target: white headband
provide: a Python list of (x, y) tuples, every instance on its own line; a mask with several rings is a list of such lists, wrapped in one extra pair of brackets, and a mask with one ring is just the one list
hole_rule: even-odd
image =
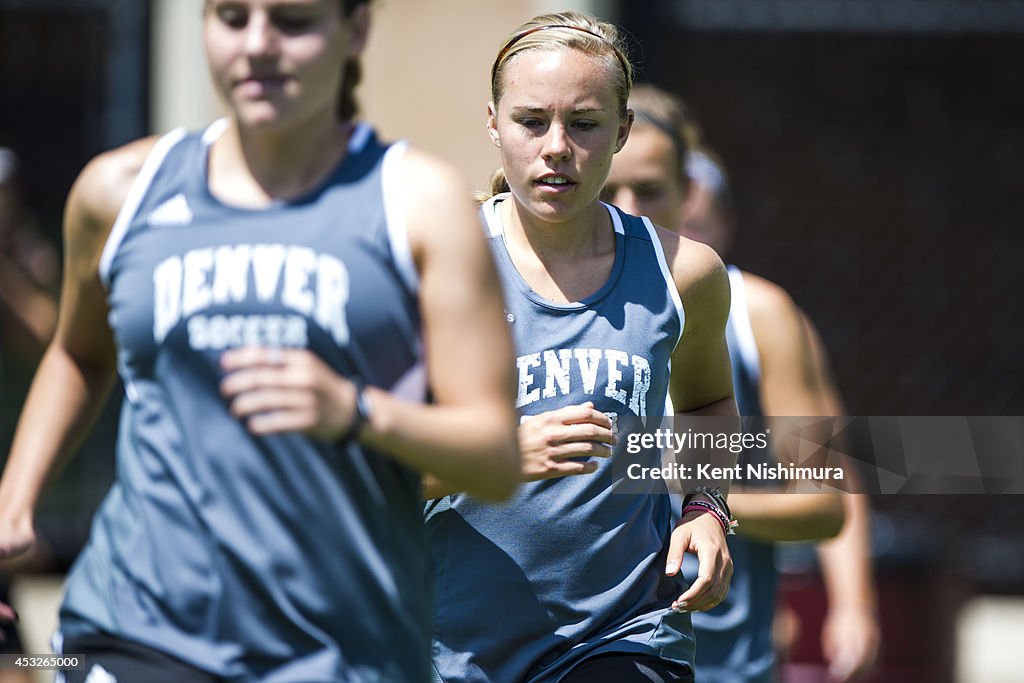
[(686, 168), (687, 175), (695, 182), (706, 187), (714, 193), (720, 192), (726, 185), (725, 175), (718, 164), (702, 152), (694, 150), (689, 152), (687, 157)]

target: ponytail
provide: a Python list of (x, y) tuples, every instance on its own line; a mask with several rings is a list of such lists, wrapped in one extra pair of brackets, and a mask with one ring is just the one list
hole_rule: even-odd
[(488, 191), (478, 191), (474, 192), (474, 198), (478, 204), (482, 205), (491, 198), (496, 195), (512, 191), (505, 176), (503, 168), (500, 167), (495, 170), (490, 179)]
[[(360, 60), (356, 57), (346, 61), (343, 70), (342, 79), (343, 83), (338, 102), (338, 116), (341, 121), (350, 121), (354, 119), (359, 110), (358, 102), (355, 96), (355, 90), (361, 81), (363, 72)], [(346, 18), (350, 18), (356, 7), (370, 2), (370, 0), (341, 0), (342, 15)]]
[(342, 76), (343, 86), (339, 95), (338, 116), (341, 121), (350, 121), (354, 119), (359, 110), (358, 102), (355, 96), (355, 90), (362, 78), (362, 71), (361, 62), (354, 58), (348, 60), (344, 67)]

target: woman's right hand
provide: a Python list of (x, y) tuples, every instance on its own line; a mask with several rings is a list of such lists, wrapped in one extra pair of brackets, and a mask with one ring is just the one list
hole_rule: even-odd
[(578, 457), (605, 458), (610, 457), (615, 440), (610, 419), (607, 415), (595, 409), (593, 403), (588, 402), (530, 416), (519, 428), (518, 436), (522, 459), (522, 469), (523, 481), (534, 481), (564, 476), (590, 474), (598, 469), (598, 461), (591, 459), (586, 461), (570, 460)]
[[(12, 518), (5, 515), (0, 515), (0, 561), (11, 559), (25, 553), (31, 549), (35, 541), (35, 534), (31, 517), (24, 517)], [(0, 601), (0, 623), (17, 621), (17, 615), (9, 605)]]
[(24, 554), (31, 549), (35, 542), (35, 533), (31, 515), (9, 515), (0, 513), (0, 561), (12, 559)]

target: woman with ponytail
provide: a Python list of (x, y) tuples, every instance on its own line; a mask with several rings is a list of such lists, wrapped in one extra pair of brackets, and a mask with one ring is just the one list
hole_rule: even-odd
[[(623, 476), (630, 466), (660, 468), (661, 452), (647, 448), (638, 454), (625, 446), (642, 429), (662, 424), (670, 396), (677, 412), (735, 416), (724, 329), (728, 305), (728, 284), (723, 265), (712, 250), (599, 201), (613, 156), (626, 142), (633, 116), (627, 106), (633, 73), (614, 26), (582, 13), (568, 12), (538, 16), (515, 30), (502, 46), (492, 68), (488, 132), (501, 153), (502, 168), (482, 209), (506, 293), (505, 312), (516, 343), (523, 485), (509, 503), (498, 506), (472, 499), (454, 482), (428, 479), (427, 527), (434, 557), (436, 608), (434, 658), (436, 679), (448, 682), (613, 682), (691, 681), (694, 645), (689, 612), (711, 608), (724, 597), (732, 570), (725, 541), (728, 517), (721, 495), (693, 492), (681, 521), (673, 525), (670, 499), (660, 479), (652, 489), (631, 492)], [(700, 575), (689, 587), (678, 572), (684, 551), (698, 555)]]
[[(69, 196), (66, 213), (66, 276), (57, 331), (27, 400), (0, 488), (0, 559), (25, 551), (33, 542), (33, 511), (44, 482), (62, 454), (71, 454), (119, 372), (125, 388), (115, 483), (96, 517), (89, 542), (70, 574), (61, 613), (63, 652), (81, 655), (82, 669), (64, 672), (68, 682), (214, 682), (321, 683), (353, 680), (421, 683), (429, 678), (430, 585), (421, 514), (421, 472), (431, 472), (489, 501), (505, 499), (516, 485), (519, 466), (512, 401), (512, 357), (496, 273), (464, 184), (449, 166), (407, 145), (381, 143), (368, 125), (354, 121), (360, 55), (369, 25), (368, 2), (356, 0), (207, 0), (202, 29), (210, 70), (231, 114), (200, 133), (176, 131), (100, 155), (85, 167)], [(0, 620), (15, 617), (0, 604)]]

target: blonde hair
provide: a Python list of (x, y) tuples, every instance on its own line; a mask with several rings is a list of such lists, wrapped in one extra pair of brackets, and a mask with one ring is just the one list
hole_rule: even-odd
[[(565, 11), (539, 15), (519, 26), (504, 41), (492, 66), (490, 91), (492, 101), (496, 108), (502, 95), (503, 76), (509, 62), (518, 55), (529, 51), (554, 49), (558, 47), (577, 50), (603, 59), (607, 62), (615, 76), (614, 86), (619, 107), (619, 114), (622, 119), (626, 118), (628, 103), (633, 80), (633, 67), (626, 53), (625, 44), (619, 29), (614, 25), (582, 12)], [(508, 191), (509, 187), (502, 169), (498, 169), (492, 177), (490, 186), (492, 195)]]

